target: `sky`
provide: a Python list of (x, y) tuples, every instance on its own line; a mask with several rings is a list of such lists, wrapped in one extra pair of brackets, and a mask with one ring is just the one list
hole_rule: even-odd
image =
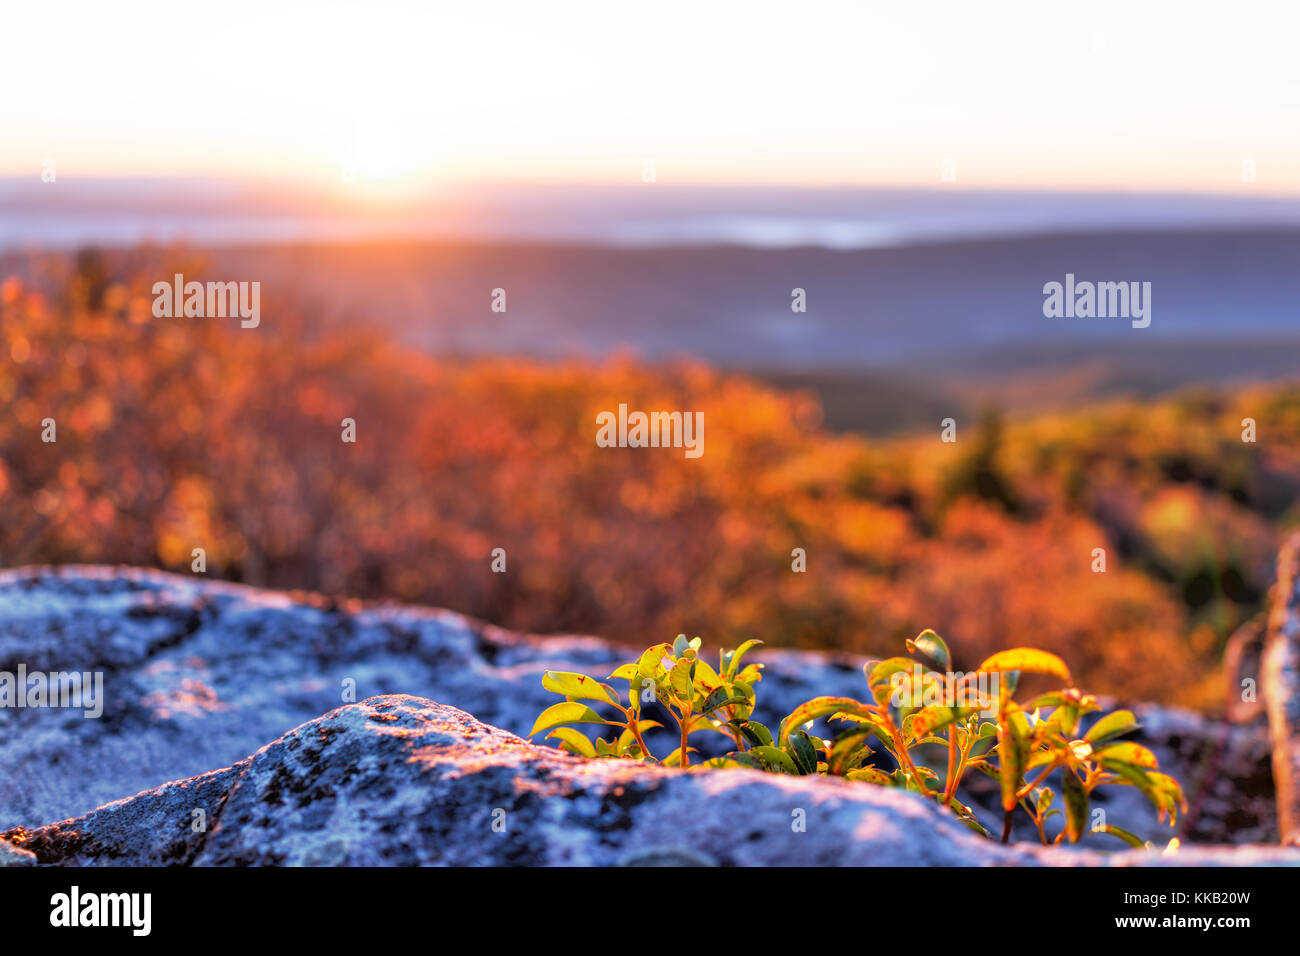
[(77, 2), (56, 4), (6, 3), (0, 13), (0, 175), (39, 176), (45, 160), (54, 160), (60, 177), (230, 175), (356, 190), (428, 190), (454, 181), (616, 183), (643, 179), (650, 163), (657, 183), (1051, 188), (1300, 195), (1300, 5), (1293, 2), (951, 2), (763, 1), (440, 2)]

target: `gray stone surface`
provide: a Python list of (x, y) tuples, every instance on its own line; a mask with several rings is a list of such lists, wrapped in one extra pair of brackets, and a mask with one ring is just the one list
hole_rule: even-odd
[(1280, 835), (1285, 842), (1300, 846), (1300, 535), (1293, 535), (1281, 551), (1266, 645), (1261, 663), (1273, 753), (1273, 776), (1276, 784)]
[[(1112, 854), (999, 844), (973, 834), (943, 810), (902, 791), (825, 778), (794, 778), (744, 770), (685, 772), (622, 761), (586, 760), (531, 744), (451, 707), (408, 696), (385, 696), (346, 706), (300, 726), (229, 769), (160, 787), (62, 823), (4, 834), (46, 864), (337, 865), (616, 865), (620, 864), (775, 865), (1300, 865), (1300, 850), (1275, 848), (1194, 848), (1172, 853), (1126, 850)], [(209, 824), (198, 833), (193, 825), (196, 808)]]
[(0, 840), (0, 867), (35, 866), (37, 862), (35, 855), (28, 850), (20, 848), (4, 840)]
[(1267, 722), (1267, 715), (1261, 678), (1261, 664), (1267, 636), (1267, 613), (1261, 613), (1239, 627), (1230, 638), (1224, 651), (1224, 678), (1225, 717), (1231, 722), (1242, 724)]
[[(0, 708), (0, 765), (15, 770), (0, 777), (0, 829), (64, 818), (159, 784), (230, 765), (286, 731), (343, 704), (345, 681), (355, 682), (354, 699), (405, 692), (449, 703), (493, 724), (523, 735), (541, 710), (558, 699), (540, 686), (544, 669), (584, 670), (602, 678), (633, 652), (594, 638), (520, 636), (450, 612), (391, 605), (340, 604), (310, 595), (289, 595), (152, 571), (94, 566), (21, 570), (0, 573), (0, 670), (103, 671), (106, 702), (102, 719), (85, 719), (79, 711)], [(861, 693), (863, 686), (856, 662), (788, 651), (768, 657), (768, 676), (762, 688), (768, 720), (813, 693)]]
[[(197, 778), (233, 765), (271, 740), (340, 706), (346, 682), (355, 682), (355, 699), (406, 693), (440, 701), (513, 733), (525, 734), (538, 712), (557, 699), (540, 686), (541, 673), (549, 668), (585, 671), (602, 678), (634, 652), (594, 638), (516, 635), (448, 612), (390, 605), (341, 604), (308, 595), (274, 594), (193, 577), (118, 568), (70, 567), (61, 569), (21, 569), (0, 574), (0, 669), (103, 671), (106, 701), (102, 719), (87, 719), (74, 710), (0, 710), (0, 830), (74, 817), (169, 781)], [(1233, 726), (1176, 710), (1142, 706), (1143, 736), (1168, 770), (1183, 781), (1195, 806), (1193, 827), (1183, 838), (1216, 843), (1276, 840), (1268, 740), (1263, 727)], [(772, 724), (804, 699), (821, 694), (863, 696), (860, 659), (793, 651), (760, 651), (754, 657), (767, 665), (759, 690), (760, 718)], [(1106, 788), (1107, 820), (1163, 845), (1171, 835), (1132, 788)], [(184, 860), (194, 847), (171, 841), (157, 859)], [(985, 823), (997, 826), (996, 796), (975, 791), (971, 799), (990, 808)], [(1088, 837), (1089, 844), (1110, 850), (1111, 838)], [(706, 651), (717, 653), (706, 633)]]

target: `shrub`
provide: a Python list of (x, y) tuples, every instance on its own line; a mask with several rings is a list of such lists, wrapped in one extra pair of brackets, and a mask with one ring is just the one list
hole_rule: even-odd
[[(1056, 655), (1029, 647), (1002, 651), (986, 659), (974, 673), (954, 674), (949, 646), (931, 629), (906, 642), (912, 656), (869, 661), (863, 667), (871, 699), (866, 702), (846, 697), (816, 697), (800, 705), (780, 722), (776, 734), (752, 717), (762, 664), (741, 664), (757, 640), (720, 655), (716, 670), (700, 657), (700, 638), (655, 645), (608, 676), (629, 682), (627, 705), (613, 686), (578, 673), (549, 671), (542, 677), (545, 688), (566, 698), (541, 713), (528, 736), (548, 731), (564, 750), (586, 757), (623, 758), (690, 767), (689, 735), (703, 730), (723, 735), (735, 749), (704, 761), (697, 768), (743, 767), (794, 775), (824, 774), (872, 784), (902, 788), (945, 806), (972, 829), (991, 837), (971, 807), (957, 797), (965, 774), (979, 772), (999, 781), (1004, 816), (1001, 839), (1007, 842), (1017, 807), (1029, 815), (1043, 844), (1079, 841), (1087, 830), (1090, 795), (1103, 785), (1133, 786), (1141, 790), (1171, 827), (1186, 802), (1178, 781), (1160, 772), (1155, 754), (1141, 744), (1120, 739), (1140, 727), (1131, 711), (1117, 710), (1100, 717), (1082, 734), (1083, 717), (1100, 709), (1095, 698), (1074, 687), (1067, 665)], [(677, 748), (659, 760), (645, 743), (644, 733), (662, 724), (642, 717), (643, 704), (657, 699), (675, 723)], [(1043, 675), (1063, 682), (1063, 686), (1019, 704), (1014, 698), (1023, 674)], [(593, 740), (574, 725), (601, 724), (621, 731), (615, 738)], [(811, 734), (814, 722), (824, 719), (846, 725), (829, 738)], [(1144, 842), (1121, 828), (1109, 825), (1094, 828), (1140, 848)], [(935, 747), (946, 753), (942, 774), (929, 767), (922, 757)], [(1060, 805), (1048, 778), (1060, 772)], [(1049, 820), (1062, 815), (1060, 832), (1049, 836)], [(618, 717), (605, 717), (591, 704), (617, 710)]]

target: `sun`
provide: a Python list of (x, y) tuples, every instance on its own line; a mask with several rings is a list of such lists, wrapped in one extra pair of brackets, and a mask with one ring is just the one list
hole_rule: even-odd
[(364, 130), (356, 136), (340, 164), (342, 182), (367, 190), (379, 189), (383, 191), (396, 190), (409, 184), (416, 172), (411, 153), (400, 134), (390, 130)]

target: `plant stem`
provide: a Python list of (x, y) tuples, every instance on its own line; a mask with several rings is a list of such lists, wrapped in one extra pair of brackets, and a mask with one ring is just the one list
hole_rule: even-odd
[(1035, 787), (1036, 787), (1059, 766), (1059, 762), (1053, 762), (1032, 782), (1028, 783), (1016, 793), (1017, 799), (1022, 799), (1032, 792)]
[(955, 727), (950, 727), (948, 735), (948, 756), (947, 773), (943, 795), (943, 801), (945, 805), (949, 803), (955, 792), (957, 780), (958, 750)]
[(630, 721), (629, 726), (642, 752), (643, 757), (648, 757), (652, 756), (639, 731), (639, 719), (633, 718)]
[(730, 728), (729, 721), (735, 719), (735, 707), (733, 705), (728, 707), (724, 715), (727, 719), (730, 735), (736, 743), (738, 751), (743, 752), (748, 749), (745, 743), (745, 738), (742, 732), (733, 728)]
[(900, 732), (891, 719), (888, 726), (900, 760), (916, 782), (921, 794), (926, 797), (932, 796), (926, 785), (924, 780), (919, 774), (902, 739)]
[(1019, 804), (1031, 818), (1034, 823), (1040, 838), (1040, 842), (1044, 845), (1049, 845), (1045, 832), (1043, 822), (1043, 818), (1038, 815), (1036, 808), (1032, 808), (1027, 800), (1022, 799)]
[(1008, 844), (1010, 839), (1014, 807), (1010, 810), (1005, 810), (1004, 821), (1001, 839), (1002, 844)]
[(639, 708), (635, 714), (632, 708), (623, 709), (620, 705), (616, 705), (622, 710), (627, 720), (625, 727), (633, 733), (634, 738), (641, 749), (643, 759), (652, 756), (641, 735), (639, 729)]

